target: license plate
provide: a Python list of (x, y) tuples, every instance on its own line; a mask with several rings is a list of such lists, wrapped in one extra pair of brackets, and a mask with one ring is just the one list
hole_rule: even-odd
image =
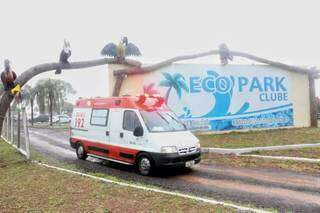
[(195, 161), (193, 160), (191, 161), (187, 161), (185, 164), (186, 167), (190, 168), (194, 166), (195, 165)]

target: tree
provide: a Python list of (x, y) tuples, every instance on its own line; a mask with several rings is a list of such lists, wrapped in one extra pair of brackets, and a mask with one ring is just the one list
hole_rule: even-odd
[(31, 125), (33, 125), (34, 111), (34, 101), (37, 95), (37, 91), (32, 87), (30, 85), (26, 85), (23, 87), (22, 94), (22, 103), (26, 106), (30, 104), (31, 114)]
[(189, 90), (186, 84), (184, 76), (178, 73), (175, 73), (175, 74), (171, 76), (169, 73), (163, 72), (161, 73), (165, 76), (165, 80), (162, 80), (159, 84), (159, 86), (166, 87), (168, 87), (165, 98), (166, 99), (166, 103), (168, 103), (168, 99), (172, 88), (174, 88), (179, 98), (180, 99), (181, 99), (182, 93), (182, 89), (186, 91), (187, 92), (189, 92)]
[(36, 94), (37, 105), (38, 103), (40, 113), (43, 114), (48, 111), (50, 115), (50, 125), (52, 125), (52, 119), (53, 111), (59, 114), (60, 114), (64, 105), (64, 103), (68, 94), (75, 94), (75, 91), (70, 83), (66, 82), (62, 80), (52, 79), (40, 79), (36, 84), (33, 90), (37, 95)]
[(66, 114), (70, 116), (71, 116), (72, 112), (73, 112), (73, 108), (74, 108), (73, 104), (69, 102), (64, 102), (63, 107), (62, 105), (61, 113)]

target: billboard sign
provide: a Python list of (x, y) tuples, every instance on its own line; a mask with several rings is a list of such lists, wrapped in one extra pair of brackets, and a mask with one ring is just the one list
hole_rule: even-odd
[(217, 65), (179, 64), (176, 64), (160, 69), (151, 74), (144, 75), (143, 80), (144, 93), (158, 93), (166, 98), (167, 104), (186, 124), (190, 129), (199, 130), (210, 130), (215, 131), (257, 128), (265, 128), (289, 126), (293, 126), (293, 106), (290, 95), (290, 82), (288, 72), (268, 66), (248, 65), (228, 65), (224, 67)]

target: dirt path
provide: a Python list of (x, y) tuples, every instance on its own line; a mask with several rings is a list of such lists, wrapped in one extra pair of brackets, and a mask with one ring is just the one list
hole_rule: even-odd
[(77, 160), (73, 149), (69, 147), (68, 137), (67, 132), (59, 130), (35, 129), (30, 129), (31, 142), (32, 148), (52, 158), (62, 162), (72, 163), (83, 170), (93, 172), (100, 172), (126, 180), (157, 186), (166, 189), (208, 197), (220, 200), (225, 200), (237, 203), (254, 205), (261, 208), (273, 208), (283, 212), (287, 211), (300, 212), (320, 212), (320, 173), (316, 175), (305, 174), (290, 172), (279, 170), (255, 169), (248, 169), (224, 167), (213, 164), (202, 163), (191, 171), (186, 169), (180, 170), (159, 171), (155, 177), (143, 177), (134, 172), (134, 168), (90, 158), (86, 161), (81, 161)]

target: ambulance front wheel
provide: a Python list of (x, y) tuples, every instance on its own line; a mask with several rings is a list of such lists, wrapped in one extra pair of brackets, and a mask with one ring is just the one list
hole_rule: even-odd
[(138, 161), (138, 170), (141, 175), (147, 176), (151, 174), (153, 170), (154, 166), (152, 158), (146, 154), (143, 154), (139, 156)]
[(76, 152), (78, 159), (85, 160), (86, 160), (87, 156), (88, 157), (86, 152), (85, 151), (85, 150), (82, 144), (80, 143), (78, 143), (78, 145), (76, 149)]

